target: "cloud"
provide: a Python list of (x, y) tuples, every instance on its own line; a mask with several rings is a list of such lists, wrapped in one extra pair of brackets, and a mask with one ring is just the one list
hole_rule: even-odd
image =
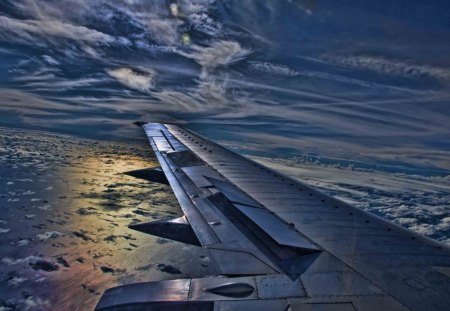
[(46, 62), (51, 65), (58, 65), (60, 64), (57, 60), (52, 57), (48, 55), (44, 55), (43, 58), (45, 61)]
[(204, 33), (208, 35), (216, 37), (220, 35), (223, 31), (223, 28), (221, 24), (217, 22), (206, 13), (204, 12), (199, 12), (201, 13), (196, 13), (189, 16), (189, 22), (192, 27), (196, 30)]
[(49, 77), (43, 77), (42, 81), (37, 81), (25, 82), (24, 85), (25, 87), (33, 89), (35, 91), (45, 91), (62, 92), (73, 89), (86, 88), (99, 84), (107, 80), (104, 78), (99, 78), (91, 77), (93, 78), (70, 79), (64, 79)]
[(275, 74), (283, 76), (298, 76), (299, 74), (297, 71), (293, 70), (286, 66), (279, 64), (274, 64), (269, 62), (251, 61), (249, 63), (252, 68), (259, 71), (271, 74)]
[(30, 296), (29, 296), (21, 301), (24, 305), (24, 309), (28, 311), (29, 310), (48, 310), (48, 309), (50, 306), (50, 302), (47, 300), (42, 299), (38, 297)]
[(46, 232), (42, 234), (37, 234), (36, 237), (37, 238), (41, 241), (45, 241), (44, 242), (51, 238), (54, 239), (62, 235), (62, 233), (55, 231), (49, 231), (51, 232)]
[(426, 78), (433, 78), (438, 80), (449, 81), (450, 79), (450, 68), (435, 67), (430, 65), (421, 65), (379, 57), (365, 56), (351, 56), (349, 57), (334, 57), (324, 58), (333, 63), (342, 66), (348, 67), (361, 70), (368, 70), (376, 73), (415, 79)]
[[(50, 204), (44, 204), (46, 205), (42, 205), (35, 207), (41, 210), (48, 210), (52, 207), (51, 206)], [(40, 199), (39, 200), (40, 202)]]
[(207, 47), (203, 47), (199, 46), (194, 47), (194, 52), (190, 55), (185, 55), (194, 59), (207, 70), (211, 70), (220, 66), (224, 66), (232, 64), (239, 61), (243, 59), (251, 53), (250, 49), (243, 48), (238, 42), (232, 41), (214, 41), (211, 45)]
[(36, 38), (47, 39), (50, 37), (54, 37), (62, 39), (66, 39), (93, 44), (110, 44), (116, 42), (115, 38), (99, 31), (82, 26), (71, 24), (54, 20), (20, 20), (11, 18), (4, 16), (0, 16), (0, 38), (7, 40), (15, 41), (19, 40), (23, 43), (35, 43)]
[[(448, 168), (448, 153), (443, 151), (447, 143), (449, 118), (447, 106), (448, 98), (437, 98), (433, 88), (421, 96), (384, 88), (385, 79), (377, 85), (367, 79), (367, 75), (352, 76), (347, 70), (338, 70), (327, 61), (311, 58), (317, 54), (297, 50), (281, 51), (286, 47), (283, 36), (261, 45), (248, 35), (252, 32), (268, 35), (265, 18), (256, 20), (253, 8), (259, 10), (257, 2), (249, 2), (255, 6), (242, 8), (239, 26), (232, 19), (222, 26), (208, 7), (214, 0), (179, 1), (183, 27), (179, 27), (180, 21), (170, 18), (165, 1), (81, 0), (41, 1), (37, 0), (8, 1), (17, 15), (0, 18), (0, 38), (6, 38), (5, 77), (0, 95), (0, 122), (6, 126), (23, 126), (97, 137), (122, 138), (137, 134), (126, 125), (137, 119), (177, 121), (214, 125), (227, 124), (229, 136), (211, 134), (211, 138), (230, 137), (234, 144), (263, 151), (273, 148), (308, 148), (322, 154), (338, 154), (348, 158), (369, 155), (397, 163), (403, 161)], [(334, 59), (335, 64), (349, 68), (360, 66), (365, 70), (411, 74), (405, 69), (397, 69), (396, 62), (387, 58), (362, 57), (352, 61), (343, 57)], [(178, 35), (188, 29), (193, 33), (191, 46), (178, 46)], [(36, 45), (36, 49), (14, 44), (17, 40)], [(298, 62), (298, 51), (312, 57)], [(240, 61), (251, 66), (233, 66), (233, 71), (226, 67)], [(150, 66), (159, 74), (143, 69), (139, 66)], [(11, 52), (14, 47), (19, 52), (14, 58)], [(403, 61), (403, 67), (416, 65)], [(396, 86), (408, 87), (405, 82)], [(125, 87), (112, 83), (113, 79)]]
[(34, 261), (42, 260), (42, 257), (34, 256), (30, 256), (23, 258), (13, 259), (9, 257), (5, 257), (1, 259), (1, 262), (7, 265), (15, 265), (25, 263), (36, 262)]
[(8, 280), (8, 284), (14, 287), (18, 287), (20, 285), (24, 282), (28, 280), (27, 278), (23, 277), (13, 277), (12, 279)]
[(16, 245), (19, 247), (28, 245), (30, 242), (30, 240), (26, 239), (18, 241)]
[[(33, 0), (16, 0), (14, 4), (14, 11), (19, 12), (29, 20), (24, 21), (27, 24), (34, 20), (36, 24), (28, 25), (15, 24), (22, 31), (36, 33), (35, 28), (44, 28), (46, 35), (56, 35), (62, 37), (74, 39), (75, 36), (68, 36), (66, 29), (69, 25), (81, 27), (92, 24), (92, 20), (102, 25), (102, 29), (111, 29), (113, 33), (120, 32), (122, 36), (115, 38), (99, 31), (86, 33), (85, 29), (79, 29), (77, 35), (83, 35), (89, 43), (94, 43), (93, 37), (99, 38), (101, 43), (116, 43), (122, 45), (128, 45), (132, 43), (127, 38), (138, 37), (144, 37), (160, 44), (179, 45), (179, 29), (182, 24), (188, 23), (189, 27), (205, 33), (218, 33), (221, 29), (220, 25), (206, 14), (208, 6), (216, 1), (212, 0), (179, 1), (178, 6), (179, 11), (183, 19), (170, 18), (167, 5), (164, 1), (102, 0), (95, 1), (83, 0), (62, 0), (58, 2), (44, 2)], [(133, 27), (122, 27), (117, 25), (119, 20)], [(55, 32), (63, 28), (64, 31)], [(46, 26), (47, 23), (55, 23), (50, 25)], [(53, 27), (55, 31), (49, 31)]]
[(147, 29), (150, 33), (153, 40), (160, 44), (167, 44), (171, 45), (176, 44), (179, 40), (180, 35), (178, 27), (182, 24), (179, 20), (175, 19), (163, 19), (156, 16), (150, 16), (145, 20), (145, 25)]
[(62, 101), (54, 101), (48, 100), (38, 95), (31, 93), (18, 90), (0, 88), (0, 111), (2, 112), (0, 115), (0, 120), (2, 115), (6, 115), (6, 112), (15, 112), (22, 116), (28, 115), (38, 116), (51, 115), (55, 115), (55, 113), (73, 113), (77, 111), (83, 110), (83, 103), (80, 103), (76, 106), (65, 103)]
[(118, 80), (122, 84), (129, 88), (142, 92), (146, 93), (150, 92), (151, 88), (153, 87), (153, 83), (154, 79), (156, 73), (149, 70), (145, 73), (139, 73), (128, 68), (119, 68), (107, 70), (107, 73), (112, 77)]

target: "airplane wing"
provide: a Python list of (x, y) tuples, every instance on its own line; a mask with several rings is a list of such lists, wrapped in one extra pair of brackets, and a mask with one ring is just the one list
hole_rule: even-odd
[(275, 310), (286, 311), (449, 310), (450, 306), (450, 248), (327, 195), (309, 186), (237, 154), (177, 125), (148, 123), (143, 126), (162, 169), (146, 171), (147, 179), (170, 184), (184, 213), (183, 217), (177, 219), (136, 224), (129, 228), (206, 248), (216, 273), (212, 277), (141, 283), (121, 286), (107, 290), (95, 310), (167, 310), (230, 311)]

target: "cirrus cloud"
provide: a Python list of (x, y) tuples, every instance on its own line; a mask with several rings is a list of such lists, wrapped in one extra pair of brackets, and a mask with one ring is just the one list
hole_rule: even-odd
[(422, 65), (401, 61), (391, 60), (383, 57), (361, 56), (350, 56), (348, 57), (341, 57), (331, 58), (328, 60), (335, 64), (356, 69), (368, 70), (380, 74), (384, 74), (414, 79), (427, 77), (439, 80), (450, 80), (450, 68), (436, 67), (429, 65)]
[(195, 47), (195, 52), (190, 56), (193, 58), (201, 65), (207, 70), (216, 68), (216, 67), (229, 65), (239, 61), (243, 59), (251, 53), (251, 51), (241, 46), (238, 42), (232, 41), (218, 41), (213, 43), (208, 47)]
[(35, 43), (36, 38), (47, 39), (50, 37), (54, 37), (94, 44), (109, 44), (117, 41), (114, 37), (96, 30), (88, 28), (84, 26), (76, 25), (71, 24), (54, 20), (20, 20), (4, 16), (0, 16), (0, 38), (6, 40), (10, 40), (14, 41), (19, 40), (25, 43)]
[(153, 86), (155, 72), (148, 69), (146, 73), (140, 73), (128, 68), (118, 68), (116, 69), (111, 69), (106, 71), (111, 77), (115, 78), (118, 82), (131, 89), (146, 93), (150, 92), (150, 91)]

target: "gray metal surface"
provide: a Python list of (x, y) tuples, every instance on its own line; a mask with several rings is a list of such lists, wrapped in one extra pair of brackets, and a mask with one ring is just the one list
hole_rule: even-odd
[(352, 303), (348, 303), (343, 302), (345, 303), (337, 303), (333, 304), (327, 303), (313, 303), (305, 304), (307, 303), (297, 304), (291, 304), (289, 310), (292, 311), (357, 311), (354, 307)]
[[(144, 128), (157, 158), (201, 246), (207, 248), (212, 265), (218, 275), (230, 276), (189, 280), (190, 291), (185, 291), (186, 279), (172, 287), (165, 283), (130, 287), (115, 289), (106, 292), (99, 304), (99, 309), (108, 304), (124, 304), (142, 301), (152, 301), (160, 306), (161, 301), (173, 303), (168, 307), (162, 304), (160, 310), (241, 310), (249, 311), (276, 310), (352, 311), (398, 310), (404, 311), (447, 310), (450, 303), (450, 250), (447, 246), (405, 229), (322, 193), (303, 183), (290, 178), (234, 153), (189, 131), (174, 125), (146, 124)], [(247, 291), (245, 297), (221, 295), (229, 291)], [(227, 287), (231, 283), (237, 286)]]
[[(228, 279), (229, 278), (219, 278), (214, 278), (192, 279), (189, 294), (189, 300), (236, 300), (236, 297), (228, 295), (223, 295), (212, 292), (212, 290), (218, 287), (231, 284), (246, 284), (254, 289), (256, 288), (255, 280), (254, 277), (240, 277)], [(244, 299), (258, 299), (257, 292), (253, 289), (250, 294), (239, 298), (239, 300)]]
[(287, 311), (288, 304), (286, 300), (248, 300), (246, 301), (219, 301), (215, 303), (214, 311)]
[(361, 296), (368, 295), (372, 296), (377, 295), (386, 295), (383, 291), (375, 285), (360, 275), (353, 271), (348, 271), (346, 272), (315, 272), (311, 273), (307, 272), (300, 276), (306, 292), (309, 297), (328, 296), (336, 295), (337, 296)]
[(234, 251), (218, 249), (210, 249), (210, 253), (213, 259), (217, 264), (221, 273), (227, 275), (248, 275), (271, 274), (276, 273), (276, 271), (266, 264), (262, 262), (259, 258), (250, 253), (239, 251)]
[(234, 204), (237, 208), (256, 224), (279, 244), (314, 251), (320, 250), (297, 232), (294, 227), (282, 221), (276, 216), (265, 209), (252, 207), (239, 204)]
[(184, 167), (182, 168), (183, 172), (194, 182), (196, 186), (200, 188), (204, 187), (208, 187), (212, 186), (211, 182), (204, 177), (208, 177), (216, 179), (221, 179), (220, 175), (214, 170), (209, 167), (205, 165), (200, 165), (202, 166), (198, 166)]
[(249, 196), (238, 189), (232, 184), (226, 181), (221, 180), (209, 177), (205, 178), (216, 188), (228, 199), (232, 202), (251, 206), (256, 207), (262, 207), (259, 203), (251, 198)]
[[(332, 254), (344, 263), (397, 299), (411, 310), (427, 310), (431, 308), (438, 310), (446, 310), (450, 302), (450, 279), (429, 266), (450, 266), (450, 251), (448, 247), (386, 221), (321, 193), (302, 183), (280, 174), (233, 153), (191, 132), (174, 125), (167, 125), (169, 131), (206, 163), (212, 167), (238, 189), (248, 195), (267, 209), (275, 213), (287, 223), (293, 223), (302, 234), (319, 245), (321, 249)], [(423, 289), (412, 295), (411, 291), (417, 290), (410, 284), (423, 284)], [(233, 167), (240, 167), (240, 173), (225, 164), (233, 162)], [(205, 146), (211, 153), (199, 148), (198, 144)], [(290, 190), (279, 192), (280, 186)], [(184, 133), (191, 136), (191, 140), (185, 139)], [(415, 282), (404, 282), (410, 279)], [(198, 143), (192, 144), (192, 139)]]
[(285, 275), (268, 275), (264, 276), (259, 276), (255, 277), (258, 291), (258, 296), (262, 299), (275, 299), (297, 297), (306, 297), (306, 293), (302, 285), (300, 278), (293, 280)]
[(113, 288), (106, 291), (96, 308), (98, 310), (109, 308), (114, 306), (127, 305), (160, 301), (168, 302), (187, 301), (189, 292), (190, 280), (173, 280), (167, 281), (141, 283), (137, 283)]

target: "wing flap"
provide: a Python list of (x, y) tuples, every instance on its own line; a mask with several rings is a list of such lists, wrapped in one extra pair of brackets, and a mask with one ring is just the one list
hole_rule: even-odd
[(238, 189), (232, 184), (226, 181), (208, 177), (205, 178), (217, 189), (229, 200), (233, 203), (243, 204), (248, 206), (257, 207), (261, 208), (262, 206), (256, 201)]
[(239, 210), (255, 223), (264, 231), (275, 240), (278, 244), (297, 248), (313, 252), (321, 250), (314, 245), (296, 231), (293, 225), (289, 225), (267, 210), (265, 209), (252, 207), (239, 204), (234, 204)]
[(207, 166), (205, 165), (199, 165), (201, 166), (197, 166), (183, 167), (182, 169), (185, 174), (194, 182), (196, 186), (200, 188), (213, 186), (213, 184), (207, 179), (209, 178), (213, 178), (217, 180), (220, 180), (221, 178), (219, 174)]

